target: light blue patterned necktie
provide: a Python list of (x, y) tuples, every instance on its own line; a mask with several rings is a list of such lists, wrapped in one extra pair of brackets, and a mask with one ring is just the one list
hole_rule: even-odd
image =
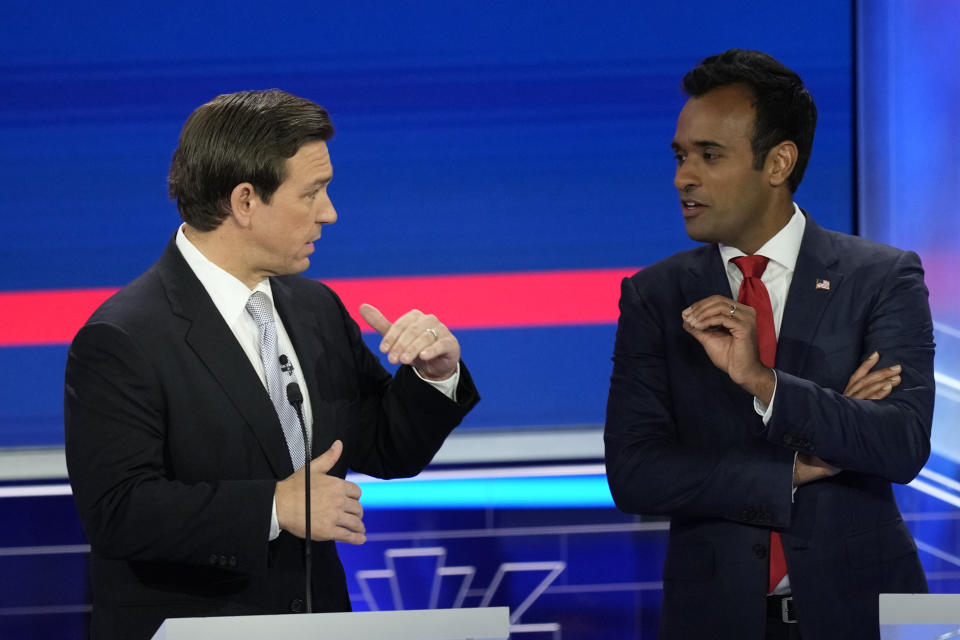
[(260, 342), (260, 352), (267, 383), (267, 389), (283, 429), (294, 471), (304, 465), (305, 453), (303, 438), (296, 410), (288, 401), (286, 393), (286, 385), (295, 381), (292, 363), (281, 368), (279, 359), (277, 333), (270, 299), (263, 291), (254, 291), (246, 303), (246, 310), (258, 326)]

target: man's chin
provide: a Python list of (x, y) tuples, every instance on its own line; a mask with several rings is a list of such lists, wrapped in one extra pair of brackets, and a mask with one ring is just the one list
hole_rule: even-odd
[(280, 270), (270, 275), (294, 275), (303, 273), (310, 267), (310, 259), (306, 257), (288, 264), (281, 272)]
[(697, 242), (710, 243), (718, 241), (710, 230), (697, 222), (699, 222), (697, 218), (685, 218), (685, 230), (689, 238)]

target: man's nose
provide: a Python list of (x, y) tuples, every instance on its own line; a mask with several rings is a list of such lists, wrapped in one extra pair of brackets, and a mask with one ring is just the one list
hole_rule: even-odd
[(675, 186), (678, 191), (685, 191), (690, 189), (699, 185), (699, 178), (688, 160), (677, 167), (675, 174), (674, 182)]
[(338, 218), (337, 212), (332, 202), (328, 197), (324, 203), (321, 206), (316, 218), (316, 221), (321, 224), (332, 224), (336, 222)]

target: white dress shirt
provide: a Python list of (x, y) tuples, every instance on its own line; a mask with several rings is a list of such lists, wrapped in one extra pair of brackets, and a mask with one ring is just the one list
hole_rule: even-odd
[[(274, 303), (269, 279), (264, 279), (252, 290), (237, 278), (209, 260), (187, 239), (181, 226), (176, 237), (176, 244), (188, 265), (200, 281), (233, 334), (259, 377), (262, 384), (267, 387), (265, 372), (260, 351), (260, 340), (258, 326), (246, 309), (247, 302), (254, 291), (260, 291), (266, 294), (270, 300), (277, 331), (278, 354), (286, 355), (294, 367), (294, 376), (301, 389), (307, 389), (298, 358)], [(312, 411), (309, 395), (305, 393), (303, 407), (304, 420), (307, 425), (312, 425)]]
[[(794, 272), (805, 228), (805, 217), (794, 202), (794, 213), (786, 225), (754, 253), (770, 259), (761, 279), (768, 291), (771, 304), (775, 331), (778, 339), (787, 296)], [(720, 244), (719, 249), (725, 268), (733, 299), (737, 299), (743, 276), (742, 271), (731, 259), (746, 255), (740, 250), (731, 246)], [(770, 403), (765, 406), (755, 397), (755, 407), (763, 419), (765, 424), (769, 422), (776, 392), (776, 385)]]
[[(791, 284), (805, 228), (805, 217), (800, 211), (798, 205), (794, 202), (794, 213), (786, 225), (760, 248), (754, 253), (770, 259), (761, 279), (768, 291), (771, 303), (775, 330), (778, 339), (788, 292)], [(740, 286), (744, 278), (740, 269), (731, 259), (745, 255), (742, 251), (733, 247), (720, 244), (719, 251), (724, 263), (733, 298), (737, 299)], [(768, 405), (764, 405), (758, 398), (754, 398), (754, 408), (763, 418), (764, 425), (768, 423), (771, 417), (776, 393), (776, 383)], [(776, 595), (785, 595), (791, 592), (789, 575), (787, 573), (772, 593)]]
[[(246, 304), (253, 291), (261, 291), (269, 297), (277, 330), (278, 348), (280, 354), (286, 355), (293, 365), (295, 378), (301, 389), (308, 389), (298, 358), (288, 334), (273, 302), (272, 292), (269, 279), (264, 279), (252, 290), (237, 278), (208, 259), (184, 234), (184, 225), (180, 225), (174, 242), (188, 265), (199, 280), (238, 342), (266, 389), (267, 385), (264, 368), (260, 353), (259, 330), (254, 320), (246, 310)], [(455, 373), (450, 378), (440, 381), (424, 380), (452, 399), (456, 401), (456, 388), (459, 381), (460, 371), (458, 363)], [(280, 530), (274, 497), (269, 541), (279, 536)], [(306, 425), (312, 425), (312, 409), (308, 392), (304, 393), (303, 414)], [(423, 379), (415, 368), (414, 372)]]

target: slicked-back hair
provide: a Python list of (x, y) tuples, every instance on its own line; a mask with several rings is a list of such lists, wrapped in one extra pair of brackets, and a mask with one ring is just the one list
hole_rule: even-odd
[(762, 169), (769, 151), (779, 143), (788, 140), (796, 143), (798, 154), (796, 164), (787, 182), (791, 192), (795, 192), (801, 181), (811, 154), (817, 118), (817, 110), (813, 99), (799, 75), (764, 52), (738, 49), (731, 49), (719, 54), (708, 57), (683, 77), (683, 89), (690, 97), (699, 97), (714, 89), (734, 85), (744, 85), (752, 91), (756, 118), (751, 144), (755, 169)]
[(233, 188), (244, 182), (251, 182), (258, 197), (267, 203), (286, 177), (286, 160), (296, 154), (300, 147), (309, 142), (330, 140), (335, 132), (326, 110), (313, 102), (276, 89), (257, 91), (246, 91), (221, 95), (196, 109), (187, 119), (172, 159), (168, 183), (169, 197), (175, 200), (182, 219), (197, 230), (208, 231), (217, 228), (230, 212), (230, 198)]

